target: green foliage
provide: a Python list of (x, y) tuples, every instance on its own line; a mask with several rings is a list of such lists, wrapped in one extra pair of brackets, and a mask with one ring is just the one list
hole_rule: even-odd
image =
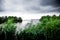
[(56, 15), (51, 16), (47, 15), (49, 16), (44, 16), (39, 20), (40, 22), (39, 23), (35, 25), (29, 24), (28, 28), (27, 28), (21, 32), (20, 33), (19, 35), (18, 33), (18, 39), (23, 40), (30, 40), (28, 39), (33, 40), (55, 40), (59, 39), (60, 40), (60, 16), (56, 16)]
[(3, 29), (7, 32), (14, 32), (12, 31), (16, 30), (16, 26), (14, 26), (13, 19), (8, 19), (7, 22), (6, 21), (3, 25)]
[(10, 18), (2, 25), (4, 26), (2, 26), (5, 33), (5, 39), (8, 40), (15, 40), (16, 38), (15, 31), (16, 33), (16, 27), (13, 21), (15, 20)]
[(0, 40), (4, 40), (5, 38), (5, 34), (3, 30), (2, 26), (0, 26)]
[(45, 36), (46, 35), (48, 40), (55, 40), (60, 39), (60, 32), (58, 33), (58, 37), (56, 33), (58, 32), (59, 29), (60, 31), (60, 16), (52, 15), (54, 16), (46, 16), (41, 18), (40, 21), (42, 24), (41, 23), (42, 27), (45, 26), (45, 31), (46, 29), (45, 34), (46, 32)]
[[(8, 40), (18, 40), (16, 39), (21, 40), (60, 40), (60, 16), (56, 16), (56, 15), (51, 16), (47, 15), (49, 16), (43, 16), (40, 20), (39, 18), (39, 23), (38, 23), (35, 25), (32, 24), (32, 22), (27, 25), (29, 26), (22, 31), (20, 29), (20, 34), (18, 31), (16, 35), (16, 27), (14, 23), (15, 22), (17, 22), (17, 18), (15, 17), (16, 18), (10, 17), (9, 16), (8, 19), (2, 24), (4, 25), (0, 27), (0, 40), (2, 35), (3, 36), (2, 39), (3, 40), (3, 39)], [(22, 18), (18, 18), (18, 22), (22, 21), (23, 20), (19, 20)], [(3, 18), (4, 20), (4, 17)], [(1, 19), (1, 18), (0, 17), (0, 19)], [(6, 18), (7, 18), (7, 17), (6, 17)]]
[(39, 25), (41, 24), (39, 23), (35, 25), (29, 24), (28, 23), (28, 28), (27, 28), (19, 33), (18, 35), (18, 39), (21, 40), (45, 40), (45, 35), (44, 37), (43, 31), (45, 31), (43, 27)]
[(0, 24), (4, 23), (5, 22), (9, 19), (14, 19), (14, 23), (20, 22), (21, 23), (22, 22), (22, 18), (20, 17), (8, 16), (9, 17), (5, 16), (6, 17), (3, 16), (1, 17), (0, 18)]

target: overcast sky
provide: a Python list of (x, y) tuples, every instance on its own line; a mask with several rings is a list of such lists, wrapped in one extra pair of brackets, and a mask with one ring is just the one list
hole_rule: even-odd
[[(38, 19), (43, 15), (51, 15), (56, 14), (57, 16), (60, 12), (60, 0), (0, 0), (0, 16), (18, 16), (19, 18), (19, 16), (23, 18), (24, 20), (27, 19)], [(53, 12), (55, 13), (52, 13)], [(42, 15), (42, 13), (43, 13), (43, 14)]]
[(39, 19), (43, 16), (50, 15), (50, 16), (55, 15), (57, 15), (58, 17), (59, 13), (35, 13), (23, 12), (0, 12), (0, 16), (15, 16), (20, 17), (24, 20), (28, 20), (35, 19)]
[(8, 11), (12, 11), (13, 12), (17, 11), (22, 12), (20, 11), (25, 12), (59, 12), (60, 10), (60, 0), (0, 0), (0, 10)]

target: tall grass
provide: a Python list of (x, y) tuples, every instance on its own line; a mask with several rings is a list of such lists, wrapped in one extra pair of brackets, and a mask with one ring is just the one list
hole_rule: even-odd
[(5, 23), (4, 22), (2, 26), (0, 26), (0, 40), (60, 40), (60, 16), (56, 16), (55, 15), (51, 16), (44, 16), (40, 19), (39, 20), (40, 22), (35, 25), (31, 25), (33, 24), (31, 23), (27, 25), (29, 26), (22, 31), (20, 29), (20, 31), (16, 33), (16, 27), (14, 23), (14, 19), (13, 18), (9, 18)]
[(0, 40), (4, 40), (5, 38), (5, 34), (3, 30), (2, 26), (0, 26)]
[(60, 40), (60, 16), (56, 16), (55, 15), (51, 16), (44, 16), (41, 18), (39, 23), (35, 25), (30, 24), (32, 25), (31, 26), (27, 26), (29, 27), (21, 32), (20, 33), (19, 35), (18, 33), (18, 39), (21, 40)]
[(2, 27), (5, 34), (5, 40), (17, 40), (16, 33), (15, 35), (16, 29), (16, 27), (13, 20), (15, 19), (10, 19), (10, 18), (4, 23), (3, 23)]

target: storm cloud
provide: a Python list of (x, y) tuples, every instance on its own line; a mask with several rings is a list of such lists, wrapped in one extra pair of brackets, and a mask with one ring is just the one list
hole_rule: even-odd
[(23, 11), (30, 12), (59, 12), (60, 10), (60, 0), (0, 0), (0, 12), (1, 10), (8, 11), (20, 11), (25, 12)]
[(42, 0), (42, 3), (40, 4), (47, 6), (49, 5), (58, 7), (59, 5), (60, 7), (60, 0)]
[(3, 11), (3, 5), (1, 4), (3, 4), (2, 0), (0, 0), (0, 12)]

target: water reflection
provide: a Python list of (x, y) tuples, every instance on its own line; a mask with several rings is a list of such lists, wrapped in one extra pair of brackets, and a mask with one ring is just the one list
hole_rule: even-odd
[(32, 19), (30, 20), (25, 20), (21, 23), (16, 23), (17, 27), (17, 31), (20, 29), (24, 30), (26, 27), (27, 29), (30, 24), (34, 25), (38, 23), (39, 21), (39, 19)]

